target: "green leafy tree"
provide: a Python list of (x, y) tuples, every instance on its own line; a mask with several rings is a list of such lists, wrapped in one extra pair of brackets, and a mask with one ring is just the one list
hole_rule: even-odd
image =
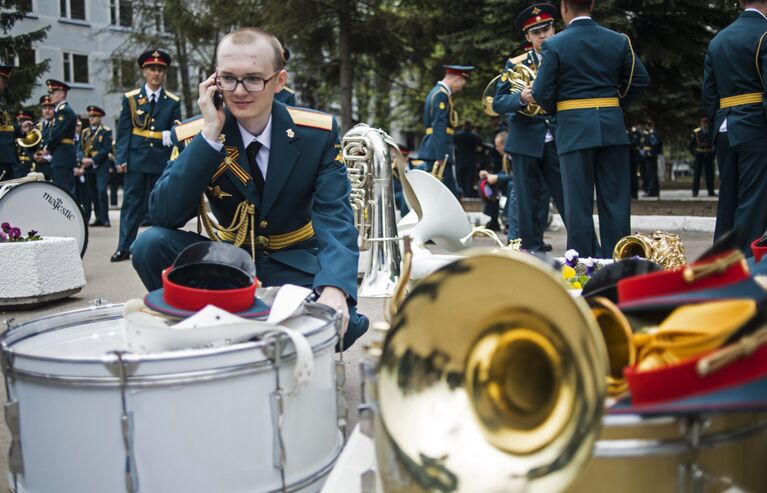
[(9, 34), (16, 22), (23, 18), (25, 14), (21, 8), (19, 0), (1, 0), (0, 5), (0, 28), (2, 32), (0, 39), (0, 62), (16, 66), (12, 73), (10, 80), (10, 85), (5, 94), (5, 100), (7, 105), (12, 108), (18, 106), (31, 95), (36, 81), (49, 69), (50, 60), (47, 59), (39, 63), (35, 63), (33, 47), (34, 43), (42, 41), (46, 38), (49, 26), (39, 30), (14, 36)]

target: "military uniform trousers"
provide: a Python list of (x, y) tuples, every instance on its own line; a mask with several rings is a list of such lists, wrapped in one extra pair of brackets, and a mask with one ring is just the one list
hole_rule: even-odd
[(638, 198), (640, 175), (643, 185), (643, 189), (646, 193), (646, 185), (645, 187), (646, 180), (644, 174), (644, 170), (641, 162), (641, 158), (638, 151), (632, 150), (630, 153), (630, 189), (632, 198)]
[(757, 238), (761, 237), (767, 227), (767, 207), (765, 206), (767, 194), (767, 136), (732, 147), (729, 144), (727, 132), (720, 132), (717, 137), (717, 157), (720, 175), (720, 188), (715, 235), (715, 240), (732, 229), (739, 229), (741, 233), (740, 248), (747, 257), (752, 255), (750, 244)]
[[(630, 234), (630, 203), (629, 150), (627, 145), (618, 145), (584, 149), (562, 154), (560, 160), (564, 191), (565, 222), (567, 226), (567, 249), (576, 249), (581, 257), (591, 257), (612, 258), (612, 253), (615, 245), (621, 238)], [(597, 201), (601, 248), (596, 243), (595, 229), (592, 216), (595, 184), (597, 187)]]
[[(132, 252), (132, 264), (145, 286), (151, 291), (162, 287), (161, 271), (172, 265), (176, 257), (184, 248), (201, 241), (210, 241), (209, 239), (193, 232), (154, 226), (142, 232), (135, 241)], [(292, 284), (312, 288), (314, 276), (271, 259), (268, 253), (256, 251), (256, 271), (258, 279), (264, 287)], [(343, 341), (343, 348), (349, 348), (354, 341), (366, 332), (369, 324), (367, 317), (358, 313), (354, 303), (347, 301), (349, 309), (349, 323)]]
[(74, 167), (64, 166), (57, 166), (55, 167), (51, 167), (51, 181), (65, 190), (74, 197), (77, 197), (76, 184), (76, 180), (74, 174)]
[(559, 161), (555, 141), (551, 141), (545, 144), (543, 157), (539, 158), (517, 154), (512, 154), (511, 162), (514, 174), (514, 180), (517, 199), (519, 234), (522, 241), (522, 248), (531, 251), (540, 251), (544, 248), (543, 235), (547, 225), (549, 206), (549, 195), (553, 198), (556, 206), (566, 225), (563, 187)]
[(150, 193), (161, 174), (137, 172), (132, 172), (128, 170), (124, 177), (124, 187), (123, 202), (121, 207), (120, 220), (120, 233), (117, 251), (131, 252), (131, 247), (136, 238), (140, 224), (145, 219), (147, 212), (145, 209), (147, 202), (146, 196)]
[(706, 186), (709, 197), (714, 195), (715, 182), (714, 173), (714, 153), (696, 153), (694, 164), (693, 177), (692, 192), (693, 196), (698, 196), (700, 187), (701, 175), (705, 173)]
[(90, 205), (92, 202), (95, 221), (101, 224), (109, 224), (107, 187), (109, 179), (109, 165), (108, 161), (104, 161), (99, 167), (85, 174), (89, 199), (90, 199), (88, 211), (86, 211), (86, 217), (90, 217)]
[(642, 166), (645, 171), (645, 179), (643, 183), (645, 188), (645, 192), (647, 196), (656, 197), (660, 196), (659, 195), (658, 161), (657, 156), (646, 156), (642, 158)]

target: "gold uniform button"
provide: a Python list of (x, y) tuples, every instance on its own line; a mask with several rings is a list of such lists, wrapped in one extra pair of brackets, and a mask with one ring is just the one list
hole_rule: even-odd
[(153, 147), (153, 143), (150, 143), (150, 147)]
[(268, 226), (268, 222), (266, 220), (262, 220), (259, 224), (260, 228), (266, 228)]
[(152, 125), (150, 128), (150, 130), (155, 130), (155, 127)]
[(255, 246), (260, 249), (265, 249), (269, 247), (270, 241), (268, 237), (262, 236), (256, 236), (255, 239)]

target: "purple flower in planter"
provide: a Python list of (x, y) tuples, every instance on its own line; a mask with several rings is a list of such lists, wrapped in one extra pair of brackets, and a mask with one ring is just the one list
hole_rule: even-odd
[(7, 242), (8, 240), (8, 238), (4, 231), (0, 231), (0, 242)]
[(17, 240), (19, 239), (21, 235), (21, 230), (18, 228), (14, 227), (10, 229), (9, 236), (12, 240)]
[(38, 232), (35, 230), (30, 230), (27, 234), (28, 238), (32, 238), (38, 235)]
[(9, 223), (7, 222), (5, 222), (0, 225), (0, 228), (2, 228), (2, 231), (7, 234), (10, 231), (11, 227)]
[(573, 268), (577, 267), (578, 261), (578, 256), (579, 256), (577, 251), (573, 249), (568, 249), (565, 253), (564, 257), (567, 265)]
[(592, 276), (595, 271), (596, 267), (596, 261), (592, 258), (590, 257), (583, 260), (582, 259), (582, 263), (586, 266), (586, 275), (590, 277)]

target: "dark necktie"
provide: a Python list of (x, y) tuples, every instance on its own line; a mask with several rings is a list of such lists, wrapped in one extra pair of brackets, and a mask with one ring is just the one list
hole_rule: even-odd
[(251, 169), (251, 173), (259, 195), (263, 196), (264, 180), (263, 176), (257, 162), (257, 156), (263, 144), (254, 139), (248, 146), (246, 150)]
[(150, 115), (153, 114), (156, 102), (156, 98), (154, 93), (153, 92), (150, 96)]

